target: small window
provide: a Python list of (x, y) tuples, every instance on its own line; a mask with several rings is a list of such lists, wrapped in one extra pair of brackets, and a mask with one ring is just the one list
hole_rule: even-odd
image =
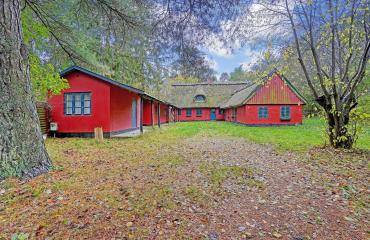
[(91, 114), (91, 93), (65, 93), (64, 96), (64, 113), (67, 115), (87, 115)]
[(186, 115), (187, 117), (191, 117), (192, 115), (192, 109), (186, 109)]
[(202, 117), (202, 109), (196, 109), (196, 116), (200, 117), (201, 115)]
[(291, 116), (290, 106), (281, 106), (280, 109), (280, 119), (283, 120), (290, 120)]
[(224, 115), (224, 110), (223, 109), (219, 109), (219, 113), (220, 115)]
[(258, 110), (258, 118), (261, 119), (268, 119), (268, 107), (259, 107)]
[(205, 102), (206, 99), (204, 95), (196, 95), (195, 98), (195, 102)]
[(180, 117), (181, 113), (181, 109), (178, 109), (178, 114)]

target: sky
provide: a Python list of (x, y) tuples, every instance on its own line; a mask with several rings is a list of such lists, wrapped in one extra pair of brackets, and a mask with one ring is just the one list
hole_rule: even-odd
[(259, 50), (252, 50), (250, 47), (246, 46), (245, 47), (236, 49), (232, 51), (232, 52), (223, 48), (214, 47), (210, 47), (202, 49), (207, 56), (206, 57), (210, 64), (213, 69), (217, 71), (217, 78), (224, 72), (230, 73), (236, 68), (243, 64), (243, 70), (249, 70), (252, 65), (257, 62), (261, 54)]

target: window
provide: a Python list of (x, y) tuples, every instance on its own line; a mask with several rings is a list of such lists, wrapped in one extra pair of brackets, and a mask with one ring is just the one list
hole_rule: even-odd
[(258, 118), (261, 119), (267, 119), (268, 117), (268, 107), (259, 107), (258, 110)]
[(196, 95), (195, 98), (195, 102), (205, 102), (206, 99), (204, 95)]
[(224, 110), (223, 109), (219, 109), (219, 114), (222, 115), (224, 114)]
[(201, 115), (202, 117), (202, 109), (196, 109), (196, 116), (200, 117)]
[(178, 109), (178, 114), (180, 117), (181, 113), (181, 109)]
[(65, 93), (64, 96), (65, 107), (64, 111), (66, 115), (87, 115), (91, 114), (91, 93)]
[(187, 117), (191, 117), (192, 115), (192, 109), (186, 109), (186, 115)]
[(283, 120), (290, 120), (291, 116), (290, 106), (281, 106), (280, 109), (280, 119)]

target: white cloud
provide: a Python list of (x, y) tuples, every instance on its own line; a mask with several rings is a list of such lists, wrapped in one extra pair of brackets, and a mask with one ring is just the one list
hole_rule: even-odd
[(219, 66), (218, 67), (218, 63), (213, 59), (207, 56), (206, 55), (205, 59), (208, 63), (212, 69), (217, 70)]
[(260, 50), (256, 50), (249, 47), (247, 47), (244, 53), (246, 57), (246, 61), (241, 63), (242, 66), (245, 71), (249, 71), (253, 69), (251, 68), (261, 60), (263, 56), (263, 52)]
[(221, 57), (228, 58), (232, 57), (232, 50), (229, 46), (228, 48), (225, 43), (217, 36), (213, 35), (213, 36), (208, 38), (206, 41), (205, 46), (210, 53)]

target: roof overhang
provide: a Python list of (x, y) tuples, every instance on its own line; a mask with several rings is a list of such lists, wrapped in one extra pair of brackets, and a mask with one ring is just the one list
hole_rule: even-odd
[(63, 77), (71, 73), (78, 71), (98, 79), (102, 81), (118, 87), (135, 93), (140, 94), (144, 94), (146, 93), (142, 90), (116, 81), (99, 74), (96, 73), (84, 68), (77, 66), (73, 66), (69, 67), (60, 72), (60, 76)]

